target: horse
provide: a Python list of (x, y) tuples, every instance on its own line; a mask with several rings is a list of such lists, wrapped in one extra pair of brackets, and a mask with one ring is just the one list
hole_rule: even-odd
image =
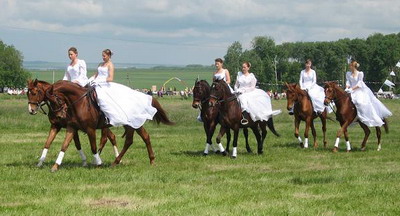
[[(78, 129), (84, 131), (88, 135), (90, 142), (92, 152), (94, 155), (97, 165), (101, 165), (101, 160), (96, 153), (96, 142), (95, 138), (96, 128), (107, 128), (113, 126), (108, 123), (97, 105), (93, 90), (95, 88), (86, 89), (66, 81), (57, 81), (47, 93), (49, 98), (50, 104), (56, 112), (57, 117), (62, 118), (67, 120), (67, 133), (57, 161), (60, 161), (60, 163), (55, 163), (52, 168), (52, 171), (56, 171), (61, 163), (64, 152), (66, 151), (71, 140), (73, 133)], [(124, 124), (125, 133), (124, 131), (125, 142), (123, 149), (112, 164), (112, 166), (119, 164), (122, 158), (130, 146), (133, 142), (133, 137), (135, 130), (141, 137), (146, 145), (151, 166), (154, 164), (155, 157), (152, 148), (149, 135), (143, 126), (136, 129)], [(161, 123), (168, 125), (174, 125), (175, 123), (170, 121), (166, 113), (157, 100), (153, 97), (151, 105), (157, 109), (154, 119), (158, 124)]]
[[(212, 137), (214, 133), (217, 124), (221, 123), (219, 117), (219, 110), (217, 106), (210, 107), (208, 101), (210, 98), (210, 86), (206, 80), (200, 80), (196, 79), (195, 84), (193, 90), (193, 98), (192, 107), (196, 109), (200, 109), (200, 115), (203, 122), (203, 126), (206, 134), (206, 146), (203, 155), (208, 155), (209, 147), (213, 148), (212, 143)], [(217, 152), (220, 151), (225, 156), (227, 151), (229, 153), (229, 145), (231, 137), (230, 129), (225, 127), (222, 124), (219, 133), (216, 139), (219, 149)], [(248, 140), (248, 129), (244, 127), (243, 132), (245, 136), (247, 152), (251, 153), (252, 151), (249, 145)], [(227, 142), (226, 149), (224, 150), (221, 143), (221, 139), (226, 132), (227, 138)]]
[[(308, 148), (308, 137), (309, 129), (311, 128), (314, 141), (313, 146), (315, 148), (319, 147), (318, 146), (316, 138), (316, 132), (314, 124), (314, 119), (319, 117), (322, 123), (323, 139), (323, 143), (325, 148), (327, 147), (326, 134), (326, 119), (331, 119), (327, 115), (327, 108), (322, 113), (318, 113), (314, 112), (313, 106), (310, 98), (307, 92), (303, 90), (301, 90), (298, 84), (291, 84), (285, 83), (287, 89), (286, 93), (287, 103), (287, 110), (293, 110), (295, 119), (295, 136), (299, 141), (300, 147), (304, 148)], [(299, 127), (301, 121), (305, 121), (306, 125), (304, 134), (305, 140), (304, 145), (299, 133)]]
[[(39, 108), (42, 110), (43, 114), (47, 114), (50, 124), (51, 124), (49, 134), (44, 145), (43, 151), (38, 163), (37, 166), (40, 167), (42, 166), (47, 154), (48, 150), (59, 131), (67, 126), (67, 122), (64, 120), (56, 117), (55, 113), (53, 111), (49, 106), (47, 97), (46, 96), (46, 92), (52, 85), (48, 82), (36, 80), (28, 80), (28, 90), (27, 94), (28, 100), (28, 110), (31, 115), (36, 115)], [(101, 152), (107, 141), (107, 137), (113, 145), (114, 152), (117, 158), (118, 152), (115, 136), (108, 128), (103, 128), (100, 143), (99, 153)], [(74, 133), (73, 137), (76, 148), (80, 155), (82, 160), (83, 166), (87, 166), (86, 157), (81, 148), (81, 144), (79, 138), (78, 133)], [(48, 107), (48, 113), (45, 112), (42, 107), (46, 104)]]
[[(338, 147), (341, 135), (344, 134), (345, 140), (346, 140), (347, 152), (350, 152), (351, 148), (348, 135), (347, 128), (352, 122), (357, 121), (363, 130), (364, 132), (364, 138), (361, 145), (361, 151), (365, 151), (366, 147), (366, 143), (370, 134), (370, 130), (368, 126), (356, 119), (357, 115), (357, 110), (349, 95), (334, 82), (326, 82), (324, 87), (325, 91), (325, 98), (324, 103), (328, 104), (333, 101), (337, 108), (336, 114), (336, 118), (339, 122), (341, 127), (337, 132), (337, 136), (333, 152), (337, 152), (339, 150)], [(381, 131), (380, 127), (375, 127), (376, 131), (376, 135), (378, 140), (378, 147), (377, 151), (381, 151)], [(383, 125), (387, 134), (389, 130), (387, 120), (383, 119), (385, 124)]]
[[(246, 112), (242, 112), (240, 104), (237, 99), (236, 95), (231, 92), (226, 82), (222, 80), (217, 80), (212, 83), (209, 102), (209, 106), (212, 107), (219, 105), (219, 110), (221, 121), (227, 127), (234, 131), (232, 158), (236, 158), (237, 156), (236, 147), (237, 149), (238, 133), (240, 128), (251, 128), (253, 132), (256, 137), (257, 143), (257, 154), (263, 154), (263, 144), (267, 134), (266, 126), (277, 136), (279, 136), (274, 127), (272, 117), (267, 121), (258, 121), (254, 122), (250, 117), (250, 115)], [(242, 116), (247, 118), (248, 123), (244, 125), (242, 123)], [(261, 130), (262, 134), (260, 134), (259, 127)]]

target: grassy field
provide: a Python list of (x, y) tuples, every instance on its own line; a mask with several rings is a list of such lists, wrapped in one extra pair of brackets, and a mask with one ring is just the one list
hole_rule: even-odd
[[(184, 81), (183, 83), (175, 80), (171, 81), (165, 86), (169, 88), (174, 88), (174, 87), (178, 90), (182, 90), (186, 87), (193, 87), (195, 79), (199, 76), (201, 80), (202, 79), (211, 80), (214, 69), (211, 67), (175, 67), (159, 68), (155, 68), (147, 69), (137, 69), (133, 68), (127, 69), (120, 69), (118, 67), (115, 71), (115, 76), (114, 80), (119, 83), (129, 86), (135, 89), (143, 89), (145, 88), (150, 89), (152, 85), (156, 85), (158, 90), (162, 86), (164, 82), (173, 77), (176, 77)], [(53, 79), (53, 70), (29, 70), (32, 74), (32, 78), (36, 78), (42, 80), (52, 83)], [(62, 79), (64, 75), (65, 71), (61, 70), (54, 70), (54, 80), (56, 81)], [(89, 77), (95, 74), (95, 69), (88, 69), (87, 77)]]
[[(329, 149), (300, 149), (293, 135), (293, 118), (285, 112), (286, 101), (273, 101), (273, 107), (285, 111), (274, 119), (276, 127), (282, 137), (275, 137), (269, 133), (266, 140), (264, 155), (249, 154), (245, 152), (243, 134), (240, 135), (238, 155), (237, 160), (213, 154), (206, 157), (202, 156), (205, 140), (202, 124), (196, 121), (198, 111), (191, 108), (191, 100), (182, 100), (178, 98), (166, 97), (159, 100), (177, 126), (156, 125), (148, 121), (145, 126), (151, 136), (152, 144), (156, 154), (156, 166), (150, 166), (145, 146), (139, 137), (135, 136), (134, 143), (125, 156), (122, 164), (114, 168), (109, 167), (113, 160), (112, 147), (107, 145), (102, 155), (105, 164), (102, 168), (81, 167), (80, 157), (72, 144), (68, 150), (58, 173), (51, 173), (50, 169), (58, 154), (64, 135), (64, 130), (59, 134), (50, 150), (43, 169), (35, 167), (49, 128), (47, 117), (41, 114), (30, 116), (27, 111), (27, 99), (23, 97), (0, 96), (0, 128), (1, 132), (0, 147), (0, 215), (7, 215), (400, 215), (400, 174), (399, 121), (400, 101), (383, 101), (394, 114), (389, 120), (391, 133), (383, 135), (383, 150), (376, 152), (376, 137), (372, 132), (365, 152), (359, 151), (362, 138), (362, 129), (356, 125), (350, 128), (349, 132), (354, 151), (346, 154), (344, 141), (341, 142), (341, 152), (331, 153), (338, 122), (328, 122), (328, 140)], [(85, 152), (90, 159), (90, 148), (86, 136), (81, 132), (81, 140)], [(118, 135), (118, 144), (122, 146), (122, 128), (115, 128), (111, 130)], [(316, 122), (317, 131), (321, 145), (321, 124)], [(251, 146), (256, 150), (255, 138), (251, 135)]]

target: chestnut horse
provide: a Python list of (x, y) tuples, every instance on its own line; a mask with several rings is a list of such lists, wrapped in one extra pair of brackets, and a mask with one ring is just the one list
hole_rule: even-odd
[[(325, 91), (325, 99), (324, 103), (327, 104), (333, 101), (337, 108), (336, 114), (336, 118), (339, 122), (341, 126), (337, 133), (337, 137), (333, 151), (336, 152), (338, 151), (338, 146), (340, 138), (343, 133), (346, 141), (347, 152), (351, 151), (351, 146), (349, 140), (347, 129), (350, 124), (355, 120), (357, 116), (357, 110), (355, 106), (352, 101), (350, 96), (334, 82), (326, 82), (324, 87)], [(364, 137), (363, 141), (361, 145), (361, 149), (363, 152), (366, 148), (366, 143), (370, 134), (370, 130), (368, 126), (358, 120), (357, 120), (364, 132)], [(381, 149), (381, 131), (380, 127), (375, 127), (376, 131), (376, 135), (378, 140), (378, 151), (382, 150)], [(388, 133), (388, 125), (386, 119), (383, 120), (385, 124), (383, 125), (385, 129), (386, 133)]]
[[(234, 131), (233, 148), (232, 155), (233, 159), (237, 157), (237, 149), (238, 133), (240, 128), (251, 128), (253, 132), (256, 137), (258, 150), (258, 154), (263, 154), (263, 145), (267, 132), (266, 127), (268, 126), (271, 131), (277, 136), (280, 136), (275, 130), (273, 123), (272, 117), (267, 121), (258, 121), (254, 122), (250, 117), (250, 115), (246, 112), (242, 112), (241, 106), (237, 99), (236, 95), (231, 92), (228, 86), (224, 80), (218, 80), (213, 82), (211, 89), (209, 103), (211, 107), (218, 105), (219, 109), (220, 118), (222, 123)], [(242, 115), (247, 117), (248, 122), (246, 125), (241, 125)], [(259, 127), (263, 133), (260, 135)]]
[[(57, 81), (47, 93), (49, 98), (50, 104), (56, 112), (56, 116), (67, 120), (67, 132), (59, 157), (60, 163), (54, 163), (52, 170), (56, 171), (61, 163), (62, 157), (67, 149), (74, 132), (79, 129), (87, 133), (89, 137), (92, 152), (98, 165), (101, 165), (101, 160), (96, 153), (96, 128), (107, 128), (112, 126), (107, 123), (98, 106), (93, 92), (69, 82), (63, 81)], [(133, 142), (133, 137), (135, 130), (141, 137), (146, 145), (150, 161), (150, 164), (154, 164), (155, 157), (152, 148), (149, 135), (143, 126), (139, 128), (135, 129), (124, 124), (125, 134), (124, 132), (125, 140), (123, 149), (113, 163), (112, 166), (118, 165), (127, 150)], [(173, 125), (174, 123), (169, 120), (165, 112), (157, 100), (153, 97), (152, 102), (152, 106), (156, 108), (157, 111), (154, 117), (157, 123), (163, 123), (167, 125)]]
[[(204, 128), (206, 135), (206, 145), (204, 155), (207, 155), (210, 147), (212, 147), (212, 137), (214, 133), (216, 126), (220, 122), (218, 105), (211, 107), (209, 106), (210, 92), (210, 87), (207, 81), (201, 80), (196, 79), (195, 84), (193, 91), (193, 98), (192, 107), (196, 109), (200, 109), (200, 115), (202, 119)], [(229, 145), (231, 137), (230, 129), (225, 127), (221, 125), (219, 133), (216, 139), (219, 149), (218, 151), (221, 151), (223, 155), (226, 155), (226, 152), (229, 152)], [(245, 136), (246, 144), (246, 148), (249, 153), (253, 152), (252, 151), (249, 145), (248, 140), (248, 129), (244, 127), (243, 132)], [(227, 138), (227, 142), (226, 149), (224, 150), (221, 143), (221, 139), (226, 132)]]
[[(37, 114), (38, 108), (42, 109), (43, 113), (46, 114), (42, 107), (42, 106), (47, 105), (49, 109), (47, 114), (51, 125), (50, 128), (49, 134), (43, 148), (42, 154), (37, 165), (39, 167), (41, 167), (46, 157), (48, 150), (56, 136), (61, 129), (62, 128), (66, 128), (67, 123), (65, 120), (58, 118), (50, 107), (47, 101), (46, 92), (51, 86), (51, 84), (47, 82), (35, 79), (34, 81), (30, 80), (28, 82), (28, 90), (27, 94), (28, 100), (28, 110), (31, 115)], [(107, 138), (111, 140), (116, 158), (118, 155), (118, 151), (116, 143), (115, 136), (107, 127), (102, 130), (102, 136), (101, 136), (99, 152), (103, 149), (106, 142), (107, 142)], [(78, 133), (74, 133), (73, 137), (75, 144), (76, 148), (80, 154), (84, 166), (88, 165), (87, 164), (85, 155), (81, 149), (81, 144), (79, 138)]]
[[(318, 114), (314, 111), (311, 100), (307, 92), (300, 89), (299, 85), (295, 83), (291, 84), (286, 83), (287, 91), (286, 90), (287, 104), (287, 109), (289, 110), (293, 109), (295, 120), (294, 118), (295, 128), (295, 136), (299, 141), (301, 147), (308, 148), (308, 141), (309, 129), (311, 128), (314, 140), (313, 147), (317, 148), (316, 132), (313, 120), (318, 117), (321, 119), (322, 125), (323, 139), (324, 147), (327, 148), (326, 133), (326, 124), (327, 114), (327, 108), (322, 113)], [(306, 125), (304, 135), (305, 140), (304, 145), (299, 133), (299, 127), (301, 121), (305, 121)]]

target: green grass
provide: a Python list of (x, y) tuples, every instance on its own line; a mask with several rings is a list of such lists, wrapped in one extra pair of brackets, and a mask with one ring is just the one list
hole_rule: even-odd
[[(184, 81), (184, 83), (174, 80), (170, 82), (165, 86), (168, 88), (175, 88), (182, 91), (186, 87), (192, 87), (196, 78), (199, 76), (201, 80), (202, 79), (211, 80), (214, 69), (211, 67), (172, 67), (168, 68), (162, 68), (140, 69), (115, 69), (115, 76), (114, 81), (129, 86), (136, 89), (143, 89), (145, 88), (150, 89), (154, 85), (156, 85), (158, 90), (169, 78), (176, 77)], [(40, 80), (51, 82), (53, 81), (53, 70), (31, 70), (32, 78), (36, 78)], [(61, 70), (54, 70), (54, 76), (56, 81), (63, 78), (65, 71)], [(95, 69), (89, 69), (87, 74), (88, 78), (95, 74)]]
[[(338, 126), (338, 122), (328, 122), (328, 140), (329, 149), (300, 149), (293, 135), (293, 118), (285, 112), (286, 101), (273, 101), (274, 108), (283, 109), (283, 113), (274, 118), (276, 127), (281, 137), (275, 137), (269, 132), (266, 141), (264, 155), (249, 154), (245, 152), (243, 134), (240, 135), (238, 156), (236, 160), (212, 154), (207, 157), (201, 156), (205, 142), (205, 138), (201, 123), (195, 121), (198, 111), (191, 108), (191, 101), (170, 97), (162, 98), (160, 102), (177, 125), (172, 127), (163, 125), (158, 126), (150, 122), (145, 125), (151, 136), (152, 143), (156, 156), (156, 166), (150, 166), (145, 146), (139, 136), (135, 135), (134, 142), (123, 159), (123, 163), (115, 168), (109, 167), (113, 160), (112, 148), (108, 143), (102, 155), (105, 166), (100, 168), (88, 167), (81, 167), (80, 157), (72, 144), (68, 150), (58, 173), (51, 173), (50, 169), (56, 158), (65, 133), (62, 131), (53, 143), (43, 168), (35, 167), (48, 131), (49, 125), (47, 118), (41, 114), (30, 116), (27, 111), (27, 99), (23, 97), (0, 96), (0, 128), (1, 132), (0, 147), (0, 215), (7, 215), (400, 215), (399, 180), (400, 176), (399, 125), (400, 101), (383, 101), (394, 114), (389, 120), (391, 133), (383, 135), (383, 148), (381, 152), (376, 151), (376, 137), (372, 132), (365, 152), (359, 151), (363, 135), (360, 127), (356, 125), (350, 128), (349, 133), (352, 144), (356, 149), (351, 153), (345, 153), (344, 139), (341, 143), (341, 151), (335, 154), (330, 151), (334, 142)], [(88, 138), (81, 132), (81, 139), (84, 151), (91, 160)], [(123, 128), (113, 128), (112, 131), (118, 135), (117, 140), (121, 149)], [(317, 133), (321, 144), (321, 124), (317, 122)], [(251, 133), (250, 140), (252, 148), (256, 150), (255, 139)], [(303, 134), (304, 122), (301, 129)]]

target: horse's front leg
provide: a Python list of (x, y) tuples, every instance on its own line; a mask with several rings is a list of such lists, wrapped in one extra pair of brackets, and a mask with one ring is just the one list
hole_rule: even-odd
[(377, 151), (380, 151), (381, 149), (381, 131), (380, 127), (376, 127), (376, 134), (378, 142), (378, 146)]
[(207, 156), (209, 152), (210, 148), (212, 148), (212, 137), (214, 133), (216, 126), (216, 122), (214, 121), (204, 121), (204, 127), (206, 134), (207, 137), (206, 142), (205, 149), (203, 153), (204, 156)]
[[(216, 141), (218, 145), (218, 150), (219, 148), (218, 152), (222, 154), (224, 156), (226, 156), (227, 153), (226, 152), (223, 146), (222, 147), (221, 139), (227, 131), (228, 130), (229, 132), (229, 128), (226, 128), (221, 125), (220, 130), (216, 138)], [(228, 135), (230, 136), (230, 134)], [(230, 137), (228, 138), (230, 139)]]
[(69, 145), (73, 138), (74, 134), (75, 132), (76, 134), (76, 130), (71, 127), (67, 127), (66, 134), (64, 141), (62, 145), (61, 151), (60, 152), (55, 163), (51, 169), (52, 173), (53, 172), (57, 171), (62, 162), (63, 158), (65, 154), (65, 152), (68, 148)]
[(324, 147), (325, 148), (327, 147), (326, 134), (326, 112), (325, 110), (325, 115), (321, 115), (320, 117), (322, 124), (323, 139)]
[(311, 124), (312, 120), (312, 117), (308, 117), (306, 120), (306, 125), (304, 135), (304, 148), (308, 148), (308, 135), (310, 127), (312, 123)]
[(80, 156), (82, 160), (82, 166), (87, 166), (87, 159), (82, 149), (81, 148), (81, 143), (79, 138), (78, 131), (75, 131), (73, 139), (75, 144), (76, 149), (77, 149)]
[(239, 126), (238, 126), (233, 129), (234, 131), (233, 147), (232, 152), (232, 157), (233, 159), (237, 158), (237, 146), (238, 138), (239, 130)]
[[(339, 149), (339, 144), (341, 136), (346, 130), (347, 132), (347, 128), (350, 123), (351, 122), (345, 121), (347, 122), (341, 122), (340, 125), (341, 123), (341, 127), (337, 132), (337, 137), (335, 142), (334, 147), (332, 151), (335, 152), (337, 152)], [(347, 139), (346, 144), (348, 141)]]
[(315, 128), (314, 122), (315, 121), (311, 120), (311, 128), (314, 141), (313, 146), (315, 148), (319, 147), (318, 146), (317, 140), (317, 136)]
[(42, 154), (37, 165), (37, 167), (41, 167), (42, 166), (45, 159), (47, 155), (49, 149), (51, 145), (59, 131), (60, 131), (61, 127), (58, 127), (54, 125), (51, 125), (50, 131), (46, 141), (43, 149)]
[(97, 153), (96, 136), (96, 129), (94, 128), (88, 128), (87, 130), (87, 134), (89, 138), (89, 141), (91, 146), (91, 150), (93, 155), (93, 159), (92, 164), (95, 165), (99, 166), (102, 165), (102, 161), (100, 157), (98, 151)]
[(248, 153), (252, 153), (252, 150), (249, 144), (248, 137), (248, 128), (246, 127), (243, 128), (243, 132), (245, 139), (246, 145), (246, 149)]
[(300, 138), (299, 134), (300, 120), (301, 122), (300, 118), (296, 117), (295, 118), (294, 122), (295, 124), (295, 132), (294, 134), (297, 139), (298, 139), (300, 147), (302, 148), (304, 147), (303, 144), (301, 137)]

